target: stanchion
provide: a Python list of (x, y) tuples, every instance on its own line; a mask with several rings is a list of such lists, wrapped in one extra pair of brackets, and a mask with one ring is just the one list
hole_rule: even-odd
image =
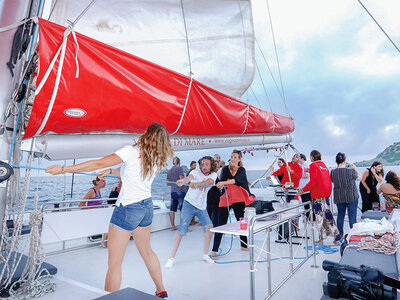
[(316, 263), (316, 252), (315, 245), (314, 228), (314, 213), (312, 209), (310, 214), (312, 227), (311, 228), (312, 247), (313, 255), (313, 265), (310, 267), (315, 268), (319, 268), (319, 267)]
[(290, 219), (288, 220), (289, 234), (289, 242), (290, 260), (290, 274), (293, 274), (293, 251), (292, 234), (292, 219)]
[(268, 295), (271, 295), (272, 291), (272, 284), (271, 263), (271, 247), (270, 243), (271, 237), (270, 239), (271, 232), (268, 228), (267, 230), (267, 263), (268, 281)]

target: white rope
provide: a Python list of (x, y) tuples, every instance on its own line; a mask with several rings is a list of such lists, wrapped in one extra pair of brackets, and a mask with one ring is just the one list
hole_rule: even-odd
[(19, 27), (19, 26), (24, 24), (32, 20), (35, 23), (39, 22), (38, 21), (37, 17), (33, 17), (33, 18), (26, 19), (21, 21), (17, 23), (11, 24), (0, 28), (0, 33), (3, 32)]
[[(261, 249), (264, 249), (264, 247), (268, 237), (270, 236), (270, 232), (268, 232), (264, 239), (263, 243), (261, 247)], [(255, 263), (254, 268), (254, 270), (257, 270), (256, 267), (258, 263), (261, 256), (261, 252), (258, 252), (258, 256)], [(267, 230), (269, 230), (268, 228)]]
[[(39, 297), (47, 293), (55, 290), (56, 285), (50, 281), (51, 275), (47, 269), (41, 269), (41, 266), (45, 258), (44, 251), (40, 242), (40, 232), (39, 230), (42, 222), (43, 216), (42, 212), (38, 210), (38, 205), (39, 197), (38, 193), (39, 189), (39, 176), (36, 185), (36, 190), (34, 200), (34, 209), (30, 214), (29, 225), (31, 229), (29, 243), (29, 251), (28, 260), (22, 272), (21, 277), (10, 286), (9, 291), (12, 298), (19, 299), (26, 299), (29, 297)], [(47, 150), (47, 140), (42, 155), (38, 160), (38, 165), (41, 166), (41, 162)], [(18, 291), (13, 290), (14, 286), (19, 286)], [(15, 266), (19, 265), (22, 255), (20, 255), (18, 263)], [(7, 285), (11, 284), (11, 278), (10, 278)], [(33, 156), (33, 150), (30, 155)], [(26, 210), (23, 208), (22, 213)], [(16, 266), (13, 271), (15, 272)]]
[[(55, 55), (44, 76), (38, 86), (38, 88), (35, 94), (38, 95), (48, 78), (50, 73), (53, 68), (55, 63), (60, 55), (60, 59), (58, 67), (56, 79), (51, 99), (49, 104), (45, 115), (40, 126), (35, 135), (39, 135), (44, 128), (50, 116), (57, 95), (63, 67), (65, 56), (66, 48), (68, 41), (68, 37), (71, 32), (74, 37), (75, 42), (77, 43), (76, 37), (74, 31), (73, 26), (69, 26), (64, 32), (63, 41)], [(77, 53), (76, 54), (76, 61), (77, 67), (76, 76), (80, 75), (79, 74), (79, 67), (77, 57)], [(77, 44), (77, 51), (79, 50), (79, 44)]]
[(79, 47), (79, 43), (78, 43), (75, 31), (72, 31), (72, 35), (76, 44), (77, 48), (75, 55), (76, 72), (75, 77), (75, 78), (79, 78), (79, 68), (78, 57)]
[(249, 101), (247, 98), (247, 111), (246, 122), (244, 130), (241, 134), (243, 135), (243, 133), (244, 135), (247, 129), (249, 117)]
[(189, 87), (188, 88), (187, 96), (186, 97), (185, 104), (181, 117), (180, 121), (177, 128), (171, 135), (173, 135), (177, 133), (181, 126), (186, 110), (189, 99), (189, 97), (192, 85), (193, 79), (192, 74), (191, 74)]

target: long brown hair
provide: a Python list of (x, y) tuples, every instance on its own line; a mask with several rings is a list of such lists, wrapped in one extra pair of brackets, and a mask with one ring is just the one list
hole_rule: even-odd
[[(243, 167), (242, 156), (242, 152), (239, 150), (235, 150), (237, 149), (233, 150), (231, 155), (235, 153), (236, 154), (238, 155), (239, 159), (240, 159), (238, 163), (238, 167)], [(230, 164), (229, 167), (231, 170)]]
[(152, 175), (154, 171), (154, 167), (156, 166), (158, 171), (167, 166), (167, 159), (173, 157), (174, 152), (171, 145), (170, 140), (169, 134), (165, 127), (161, 124), (155, 122), (149, 125), (144, 134), (141, 135), (139, 139), (137, 144), (139, 148), (140, 152), (142, 156), (141, 163), (141, 175), (143, 180), (147, 177)]
[(400, 179), (396, 173), (392, 171), (389, 171), (386, 176), (385, 178), (386, 182), (392, 185), (396, 190), (400, 190)]

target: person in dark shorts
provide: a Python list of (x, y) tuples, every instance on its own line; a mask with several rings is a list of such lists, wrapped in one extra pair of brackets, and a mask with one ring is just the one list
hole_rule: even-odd
[[(151, 196), (151, 186), (157, 174), (166, 167), (168, 158), (173, 158), (173, 151), (170, 141), (169, 133), (163, 125), (158, 123), (152, 123), (140, 137), (137, 143), (123, 147), (112, 154), (102, 158), (88, 161), (75, 165), (68, 166), (54, 165), (48, 167), (45, 172), (55, 175), (73, 172), (84, 172), (102, 169), (99, 173), (102, 177), (109, 175), (115, 175), (121, 178), (123, 184), (111, 217), (108, 235), (108, 268), (105, 283), (105, 291), (114, 292), (120, 289), (122, 277), (122, 264), (130, 236), (133, 232), (136, 246), (156, 287), (156, 296), (168, 300), (168, 295), (163, 285), (161, 267), (156, 253), (152, 250), (150, 234), (153, 217), (153, 204)], [(123, 163), (120, 169), (113, 169), (109, 167)]]
[(118, 179), (117, 186), (114, 187), (111, 191), (109, 195), (109, 198), (115, 198), (115, 201), (114, 199), (108, 200), (107, 201), (108, 204), (115, 204), (117, 200), (116, 199), (119, 195), (121, 189), (122, 183), (121, 179)]
[[(180, 212), (181, 211), (184, 198), (186, 194), (186, 186), (182, 186), (180, 187), (176, 184), (167, 183), (167, 185), (171, 186), (171, 198), (170, 213), (171, 230), (173, 231), (177, 229), (175, 225), (175, 214), (179, 208)], [(183, 169), (180, 165), (180, 159), (177, 157), (173, 157), (173, 167), (168, 171), (167, 176), (167, 181), (171, 182), (175, 182), (184, 177)]]

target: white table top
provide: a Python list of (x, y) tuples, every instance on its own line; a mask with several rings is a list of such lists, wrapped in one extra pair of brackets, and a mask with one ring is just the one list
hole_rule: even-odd
[[(248, 229), (246, 230), (241, 230), (240, 227), (240, 222), (238, 221), (236, 222), (228, 223), (224, 225), (212, 228), (211, 231), (212, 232), (227, 234), (239, 235), (244, 236), (248, 236)], [(277, 221), (275, 218), (274, 220), (262, 221), (257, 221), (255, 224), (254, 229), (256, 230), (266, 225), (271, 224)]]

